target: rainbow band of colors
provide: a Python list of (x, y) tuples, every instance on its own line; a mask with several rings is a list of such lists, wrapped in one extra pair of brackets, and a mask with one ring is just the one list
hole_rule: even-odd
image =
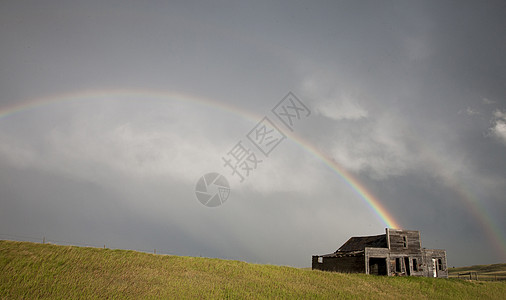
[[(127, 97), (136, 97), (140, 99), (157, 98), (174, 101), (188, 102), (207, 106), (234, 114), (250, 120), (255, 123), (259, 121), (261, 117), (244, 110), (235, 106), (214, 100), (171, 91), (154, 91), (123, 89), (108, 89), (106, 90), (92, 90), (34, 99), (14, 104), (10, 106), (0, 108), (0, 120), (13, 114), (43, 106), (62, 102), (85, 101), (88, 99), (101, 99)], [(340, 166), (322, 151), (318, 149), (310, 143), (293, 133), (289, 132), (285, 132), (289, 137), (293, 141), (312, 155), (320, 160), (331, 170), (337, 175), (362, 199), (385, 225), (390, 228), (402, 228), (399, 224), (376, 197), (354, 176)], [(493, 226), (492, 222), (486, 217), (484, 212), (476, 207), (470, 209), (475, 212), (482, 212), (478, 215), (475, 214), (478, 220), (487, 233), (489, 238), (502, 256), (506, 258), (506, 241), (502, 238), (499, 230)], [(471, 207), (475, 201), (466, 195), (463, 195), (464, 201)]]

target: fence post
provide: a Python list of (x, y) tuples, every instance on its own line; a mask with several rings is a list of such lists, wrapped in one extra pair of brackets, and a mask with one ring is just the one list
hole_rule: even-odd
[(43, 244), (45, 244), (45, 235), (43, 238)]
[(156, 254), (156, 249), (154, 249), (154, 254)]

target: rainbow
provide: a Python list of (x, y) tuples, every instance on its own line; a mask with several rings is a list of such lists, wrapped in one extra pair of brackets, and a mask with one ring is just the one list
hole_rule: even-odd
[(331, 170), (343, 180), (355, 193), (359, 195), (362, 200), (369, 206), (387, 227), (395, 229), (400, 229), (401, 227), (397, 221), (393, 217), (385, 208), (377, 197), (376, 197), (354, 176), (334, 161), (334, 160), (311, 144), (294, 133), (290, 132), (285, 133), (294, 141), (301, 146), (308, 152), (319, 159)]
[[(64, 102), (76, 102), (89, 100), (120, 99), (132, 98), (139, 99), (149, 98), (193, 103), (228, 112), (245, 118), (255, 124), (263, 117), (235, 106), (211, 99), (170, 91), (152, 91), (128, 89), (107, 89), (105, 90), (90, 90), (47, 97), (32, 99), (0, 108), (0, 120), (19, 113), (49, 105), (54, 105)], [(293, 132), (283, 132), (295, 143), (319, 160), (349, 186), (370, 209), (384, 225), (390, 228), (402, 228), (399, 224), (378, 199), (353, 175), (340, 166), (327, 154)], [(478, 222), (488, 239), (503, 259), (506, 259), (506, 240), (503, 236), (500, 229), (493, 221), (472, 192), (452, 176), (446, 176), (440, 172), (439, 175), (443, 177), (446, 183), (459, 197), (473, 217)], [(433, 164), (436, 170), (443, 170), (437, 155), (425, 146), (418, 143), (429, 162)]]
[(467, 211), (478, 224), (480, 228), (488, 239), (498, 255), (504, 260), (506, 260), (506, 240), (504, 234), (487, 211), (477, 195), (471, 189), (472, 184), (465, 184), (454, 175), (450, 175), (445, 172), (445, 168), (441, 163), (439, 158), (440, 156), (431, 148), (415, 140), (412, 140), (416, 145), (426, 159), (425, 159), (437, 173), (447, 187), (456, 194)]
[(484, 230), (485, 234), (496, 250), (497, 254), (499, 254), (503, 260), (506, 260), (506, 240), (502, 234), (500, 229), (489, 215), (484, 208), (483, 205), (480, 205), (476, 196), (462, 184), (453, 181), (454, 186), (453, 188), (463, 202), (467, 209), (479, 223), (481, 228)]
[[(237, 107), (210, 99), (175, 92), (120, 89), (109, 89), (105, 90), (90, 90), (77, 93), (72, 93), (42, 98), (34, 99), (5, 107), (0, 107), (0, 120), (17, 113), (26, 111), (49, 105), (53, 105), (64, 102), (83, 101), (91, 99), (104, 99), (124, 97), (150, 98), (170, 99), (176, 101), (182, 101), (195, 103), (226, 111), (246, 118), (255, 123), (259, 121), (262, 117)], [(292, 140), (306, 151), (323, 162), (326, 166), (342, 179), (370, 208), (386, 227), (393, 228), (402, 228), (399, 224), (376, 197), (360, 182), (350, 173), (340, 166), (325, 153), (294, 133), (289, 132), (285, 132)]]

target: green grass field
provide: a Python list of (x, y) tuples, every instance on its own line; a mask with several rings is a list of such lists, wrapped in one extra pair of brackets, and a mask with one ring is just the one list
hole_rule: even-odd
[(423, 299), (503, 299), (506, 294), (506, 282), (491, 282), (409, 277), (386, 277), (357, 274), (342, 274), (278, 266), (253, 264), (237, 261), (203, 258), (148, 254), (134, 251), (40, 244), (26, 242), (0, 241), (0, 299), (31, 298), (63, 298), (67, 299), (84, 298), (264, 298), (318, 298)]

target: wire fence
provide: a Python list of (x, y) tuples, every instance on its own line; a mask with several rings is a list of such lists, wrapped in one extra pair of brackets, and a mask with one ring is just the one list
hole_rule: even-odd
[[(67, 241), (50, 239), (45, 236), (39, 237), (23, 235), (16, 235), (12, 234), (0, 233), (0, 240), (7, 240), (24, 241), (45, 244), (50, 244), (70, 246), (92, 247), (95, 248), (120, 249), (121, 248), (114, 248), (106, 247), (106, 244), (101, 245), (85, 243)], [(167, 251), (160, 251), (160, 249), (151, 249), (153, 250), (139, 249), (131, 248), (130, 250), (147, 253), (162, 254), (168, 255), (170, 253)]]
[(451, 273), (449, 274), (449, 278), (465, 279), (470, 280), (491, 281), (506, 281), (506, 274), (505, 276), (506, 271), (500, 271), (499, 274), (493, 274), (496, 272), (485, 272), (469, 271), (467, 272), (461, 272)]

